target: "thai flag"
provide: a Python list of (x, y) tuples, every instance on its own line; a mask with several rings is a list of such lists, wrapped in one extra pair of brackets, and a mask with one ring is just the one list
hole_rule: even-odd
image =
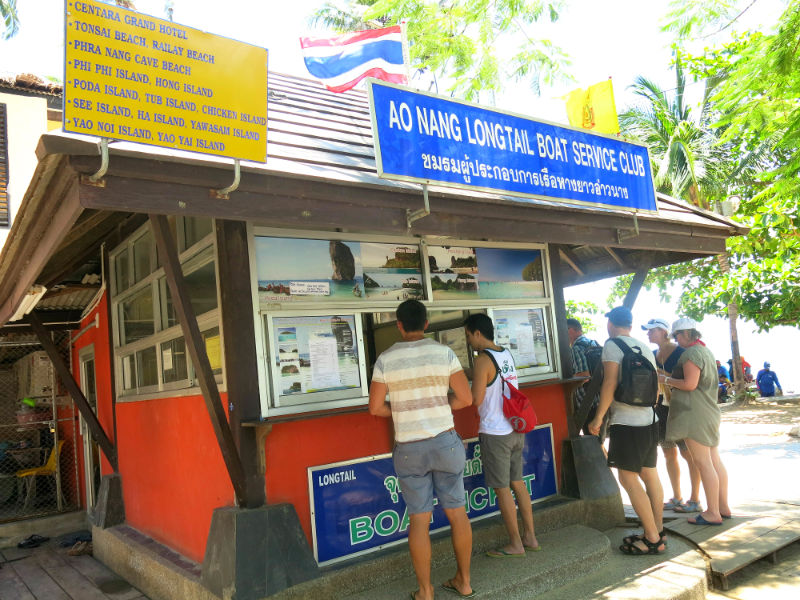
[(356, 32), (331, 38), (300, 38), (306, 66), (311, 74), (321, 80), (330, 91), (343, 92), (352, 88), (364, 78), (371, 77), (395, 83), (407, 83), (407, 78), (403, 50), (402, 25), (385, 28)]

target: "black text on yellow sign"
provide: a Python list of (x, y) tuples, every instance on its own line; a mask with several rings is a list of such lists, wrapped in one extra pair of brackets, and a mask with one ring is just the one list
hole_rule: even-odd
[(64, 102), (64, 130), (72, 132), (262, 162), (266, 162), (267, 124), (267, 50), (92, 0), (66, 0), (66, 44)]

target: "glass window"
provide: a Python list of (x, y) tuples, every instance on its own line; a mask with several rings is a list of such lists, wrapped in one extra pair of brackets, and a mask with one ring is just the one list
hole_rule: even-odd
[[(175, 240), (177, 239), (177, 234), (176, 217), (172, 216), (168, 216), (168, 224), (170, 229), (171, 235), (170, 239)], [(154, 248), (156, 256), (156, 269), (163, 266), (160, 255), (157, 246)]]
[[(195, 315), (198, 316), (217, 308), (217, 300), (216, 279), (214, 263), (211, 262), (185, 276), (185, 281)], [(164, 329), (177, 325), (178, 323), (169, 288), (164, 279), (162, 287), (166, 296), (166, 308)]]
[(553, 370), (550, 352), (550, 346), (544, 308), (531, 308), (529, 309), (492, 309), (491, 315), (495, 328), (495, 343), (509, 349), (514, 359), (519, 376), (524, 375), (549, 372)]
[(214, 374), (221, 374), (222, 370), (221, 343), (219, 328), (217, 327), (207, 330), (202, 333), (204, 343), (211, 367)]
[(152, 272), (151, 265), (151, 256), (153, 249), (153, 241), (149, 232), (136, 240), (133, 244), (133, 256), (134, 282), (139, 282)]
[(353, 397), (361, 392), (362, 387), (359, 354), (359, 333), (356, 325), (361, 321), (352, 314), (334, 315), (273, 317), (271, 346), (274, 383), (278, 395), (288, 397), (295, 396), (297, 400), (287, 400), (295, 403), (314, 401), (310, 396), (327, 393), (326, 399)]
[(185, 341), (183, 338), (177, 338), (161, 344), (162, 376), (163, 383), (169, 383), (188, 379), (188, 364), (186, 352)]
[(184, 217), (183, 221), (184, 225), (184, 245), (183, 250), (187, 249), (208, 235), (212, 232), (212, 220), (209, 218), (193, 217)]
[(122, 367), (123, 389), (126, 390), (133, 390), (136, 386), (136, 370), (135, 357), (132, 355), (123, 357), (122, 362)]
[(85, 397), (91, 406), (96, 406), (96, 393), (95, 370), (95, 364), (94, 359), (85, 360), (83, 371), (85, 378)]
[(148, 285), (141, 291), (122, 303), (120, 315), (122, 335), (121, 343), (124, 345), (154, 334), (155, 332), (152, 293), (152, 287)]
[(114, 260), (114, 267), (116, 292), (118, 294), (129, 288), (129, 272), (128, 253), (127, 249), (117, 254)]
[(136, 352), (137, 382), (137, 386), (140, 388), (151, 386), (156, 386), (158, 383), (158, 369), (156, 347), (149, 347), (140, 351)]

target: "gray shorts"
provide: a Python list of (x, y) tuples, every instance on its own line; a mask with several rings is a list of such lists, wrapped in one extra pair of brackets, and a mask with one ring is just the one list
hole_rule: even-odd
[(481, 457), (486, 485), (492, 488), (503, 488), (510, 487), (510, 482), (523, 480), (522, 467), (522, 451), (524, 447), (525, 435), (520, 433), (512, 433), (504, 435), (495, 435), (480, 433), (479, 437)]
[(434, 494), (438, 499), (439, 505), (446, 509), (457, 508), (465, 505), (465, 494), (463, 476), (466, 458), (465, 450), (461, 437), (453, 430), (449, 430), (429, 439), (405, 443), (396, 444), (393, 453), (393, 463), (403, 497), (408, 509), (409, 514), (432, 512)]

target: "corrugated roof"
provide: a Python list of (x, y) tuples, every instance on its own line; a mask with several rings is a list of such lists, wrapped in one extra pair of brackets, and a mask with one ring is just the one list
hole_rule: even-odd
[[(380, 210), (374, 218), (383, 219), (385, 211), (404, 211), (404, 206), (417, 206), (421, 185), (384, 179), (377, 176), (368, 98), (364, 91), (352, 90), (338, 95), (328, 91), (317, 81), (270, 72), (268, 98), (268, 158), (266, 164), (242, 161), (243, 180), (250, 173), (247, 203), (286, 201), (291, 209), (305, 201), (337, 202), (351, 210)], [(491, 219), (507, 241), (547, 241), (558, 244), (572, 243), (552, 232), (571, 227), (581, 245), (572, 245), (564, 258), (577, 274), (564, 282), (572, 283), (629, 272), (639, 267), (642, 252), (655, 252), (653, 264), (666, 264), (722, 251), (726, 237), (747, 231), (735, 222), (657, 193), (658, 214), (643, 213), (637, 217), (642, 236), (635, 240), (632, 212), (606, 207), (570, 204), (546, 198), (526, 197), (431, 185), (428, 192), (446, 211), (421, 221), (418, 230), (457, 236), (469, 228), (465, 223)], [(22, 252), (27, 231), (43, 226), (37, 215), (55, 210), (60, 201), (46, 192), (53, 176), (86, 171), (99, 162), (99, 138), (58, 132), (44, 135), (37, 151), (40, 163), (25, 199), (31, 210), (21, 211), (9, 238), (15, 249), (0, 258), (0, 274), (14, 268), (12, 254)], [(209, 181), (233, 180), (232, 159), (153, 146), (115, 141), (110, 147), (109, 181), (117, 177), (131, 177), (129, 185), (151, 181), (190, 186), (209, 185)], [(40, 306), (50, 309), (84, 305), (91, 301), (91, 292), (82, 290)], [(114, 215), (110, 210), (136, 212), (135, 208), (113, 204), (95, 206), (101, 214)], [(213, 216), (227, 217), (228, 203), (215, 203)], [(243, 217), (249, 206), (239, 205), (237, 216), (256, 220), (262, 217)], [(285, 198), (275, 198), (272, 187), (280, 186)], [(689, 239), (697, 241), (677, 247), (674, 242)], [(403, 216), (398, 231), (405, 228)], [(504, 232), (516, 227), (514, 235)], [(427, 223), (439, 223), (437, 230)], [(82, 231), (78, 224), (72, 231)], [(362, 230), (368, 223), (362, 219)]]

